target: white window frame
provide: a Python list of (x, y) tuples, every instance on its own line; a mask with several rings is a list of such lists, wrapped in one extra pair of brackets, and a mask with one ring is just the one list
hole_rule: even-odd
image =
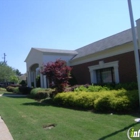
[(87, 67), (89, 68), (90, 75), (91, 83), (96, 84), (97, 83), (96, 74), (96, 70), (101, 69), (112, 67), (114, 68), (114, 76), (115, 80), (114, 78), (115, 82), (115, 83), (119, 83), (119, 68), (118, 70), (119, 66), (119, 62), (117, 61), (110, 62), (106, 63), (103, 62), (105, 61), (99, 61), (99, 63), (100, 64)]

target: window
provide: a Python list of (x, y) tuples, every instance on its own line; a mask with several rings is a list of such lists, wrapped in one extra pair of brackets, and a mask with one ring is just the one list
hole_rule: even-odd
[(91, 83), (95, 84), (100, 83), (98, 84), (102, 83), (100, 84), (105, 83), (119, 83), (119, 61), (115, 61), (106, 63), (103, 62), (105, 61), (99, 61), (99, 64), (87, 67), (89, 68), (89, 69), (91, 81)]
[(111, 68), (108, 68), (96, 70), (96, 75), (97, 83), (101, 84), (106, 83), (113, 83), (114, 81), (114, 71), (113, 67), (109, 67)]

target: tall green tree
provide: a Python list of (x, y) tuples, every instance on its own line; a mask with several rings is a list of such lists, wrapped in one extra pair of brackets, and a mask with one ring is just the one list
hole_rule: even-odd
[(15, 69), (15, 72), (17, 76), (21, 76), (22, 75), (20, 71), (17, 69)]
[(11, 76), (15, 76), (16, 75), (14, 69), (6, 64), (7, 63), (1, 62), (0, 63), (0, 82), (13, 82), (11, 80)]

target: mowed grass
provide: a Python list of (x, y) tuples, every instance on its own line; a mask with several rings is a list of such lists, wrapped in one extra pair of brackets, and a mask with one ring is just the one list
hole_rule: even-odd
[[(47, 105), (41, 104), (34, 100), (26, 98), (0, 97), (0, 114), (7, 125), (14, 139), (15, 140), (106, 140), (104, 139), (111, 140), (127, 140), (127, 131), (130, 127), (134, 127), (136, 130), (140, 129), (140, 124), (135, 122), (134, 123), (134, 119), (139, 116), (139, 114), (131, 115), (119, 115), (101, 114), (97, 114), (90, 111), (80, 111), (69, 109)], [(57, 126), (49, 130), (44, 129), (43, 126), (51, 123), (57, 124), (55, 125)]]
[(0, 86), (0, 94), (2, 94), (7, 91), (6, 90), (5, 88), (1, 88)]

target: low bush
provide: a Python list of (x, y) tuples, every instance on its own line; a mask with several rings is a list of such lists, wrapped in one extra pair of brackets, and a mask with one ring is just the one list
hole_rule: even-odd
[(16, 84), (11, 84), (7, 86), (16, 87), (20, 87), (22, 85)]
[(19, 87), (15, 87), (13, 91), (13, 93), (20, 94), (22, 93), (19, 91)]
[(93, 108), (94, 104), (94, 100), (99, 97), (97, 96), (100, 95), (92, 92), (85, 92), (81, 91), (83, 92), (66, 92), (57, 94), (54, 98), (54, 102), (59, 105), (63, 105), (68, 107), (83, 108)]
[(69, 92), (61, 93), (57, 94), (54, 98), (54, 102), (58, 105), (62, 105), (62, 106), (78, 108), (91, 109), (91, 108), (97, 111), (105, 112), (112, 111), (121, 112), (126, 111), (130, 111), (138, 108), (138, 92), (137, 90), (129, 91), (123, 89), (121, 90), (116, 90), (95, 92), (85, 92), (87, 91)]
[(105, 86), (94, 85), (90, 85), (86, 86), (82, 85), (80, 86), (75, 88), (74, 91), (79, 92), (79, 91), (92, 92), (106, 91), (110, 90), (111, 89)]
[(36, 99), (43, 99), (49, 97), (53, 90), (49, 88), (45, 89), (46, 88), (35, 88), (33, 89), (32, 89), (30, 93), (30, 97)]
[(33, 88), (21, 86), (19, 88), (19, 92), (22, 94), (27, 94), (25, 95), (29, 94), (30, 94), (30, 93)]
[(7, 86), (6, 89), (8, 92), (14, 92), (15, 87), (9, 86)]
[(115, 85), (114, 89), (117, 89), (115, 90), (120, 89), (133, 90), (137, 90), (138, 88), (138, 84), (136, 82), (133, 82), (129, 83), (120, 83)]

